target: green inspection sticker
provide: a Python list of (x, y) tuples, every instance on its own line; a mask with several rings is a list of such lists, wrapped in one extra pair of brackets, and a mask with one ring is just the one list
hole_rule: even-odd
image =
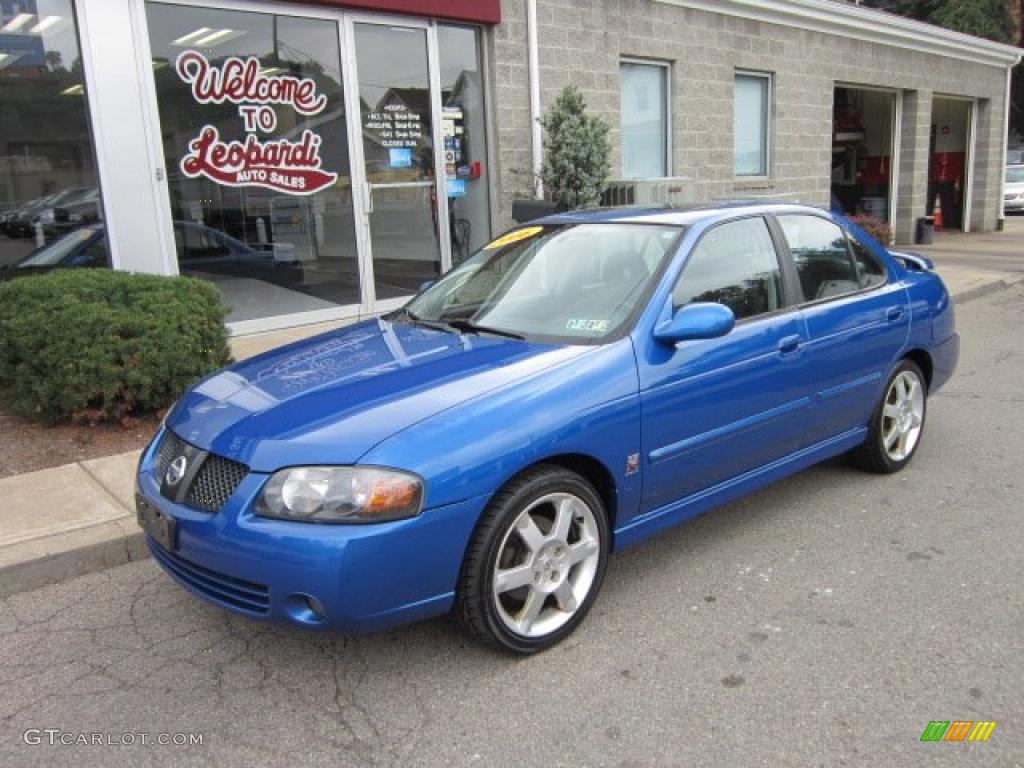
[(566, 326), (566, 330), (602, 333), (607, 332), (609, 325), (608, 320), (601, 320), (581, 318), (572, 318), (567, 321)]

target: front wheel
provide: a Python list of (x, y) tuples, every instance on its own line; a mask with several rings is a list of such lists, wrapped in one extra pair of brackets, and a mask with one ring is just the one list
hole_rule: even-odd
[(546, 649), (570, 634), (585, 616), (599, 591), (609, 552), (609, 530), (604, 505), (590, 484), (578, 475), (556, 466), (542, 466), (523, 474), (495, 496), (485, 512), (469, 546), (457, 590), (456, 614), (467, 631), (479, 640), (515, 653), (527, 654)]
[(927, 407), (926, 397), (927, 389), (923, 374), (918, 366), (910, 360), (905, 359), (897, 367), (888, 381), (882, 398), (872, 416), (868, 435), (864, 443), (850, 454), (854, 464), (868, 471), (885, 474), (899, 471), (909, 463), (919, 445), (925, 422)]

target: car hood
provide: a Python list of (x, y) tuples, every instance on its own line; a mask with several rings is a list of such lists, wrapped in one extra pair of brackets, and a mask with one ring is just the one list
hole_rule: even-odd
[(424, 419), (480, 395), (568, 362), (593, 348), (534, 343), (484, 335), (457, 334), (377, 319), (286, 346), (231, 366), (204, 379), (186, 392), (167, 418), (167, 426), (190, 444), (249, 465), (252, 470), (268, 472), (287, 465), (353, 463), (379, 442)]

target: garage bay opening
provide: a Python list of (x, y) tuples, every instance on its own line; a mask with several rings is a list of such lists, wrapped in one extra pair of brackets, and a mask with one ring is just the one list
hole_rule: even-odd
[(894, 92), (882, 90), (842, 86), (837, 86), (834, 93), (831, 178), (831, 206), (834, 211), (850, 215), (865, 215), (886, 223), (892, 220), (894, 145), (897, 97)]

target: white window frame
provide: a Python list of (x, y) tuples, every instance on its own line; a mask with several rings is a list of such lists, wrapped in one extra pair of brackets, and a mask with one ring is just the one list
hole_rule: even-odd
[(750, 181), (767, 180), (772, 178), (773, 133), (774, 125), (774, 73), (765, 71), (742, 69), (735, 69), (733, 80), (733, 102), (735, 115), (736, 83), (739, 78), (760, 78), (766, 82), (766, 96), (762, 118), (764, 130), (764, 172), (756, 174), (737, 174), (735, 170), (735, 144), (736, 126), (733, 124), (733, 175), (736, 180), (743, 181)]
[[(672, 104), (673, 100), (672, 79), (672, 62), (663, 60), (624, 56), (619, 56), (620, 110), (621, 108), (621, 66), (625, 64), (659, 67), (664, 70), (665, 84), (664, 106), (666, 122), (664, 141), (664, 158), (665, 172), (664, 176), (654, 178), (669, 178), (673, 176), (673, 115)], [(619, 144), (621, 153), (622, 118), (620, 113), (619, 120), (620, 140)], [(622, 175), (625, 180), (625, 170), (624, 163), (620, 163)]]

